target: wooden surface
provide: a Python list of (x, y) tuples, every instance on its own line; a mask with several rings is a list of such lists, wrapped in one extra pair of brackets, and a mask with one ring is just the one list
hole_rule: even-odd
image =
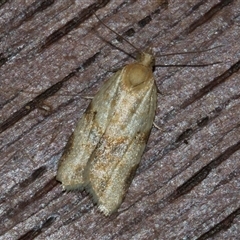
[[(164, 239), (240, 239), (240, 120), (239, 116), (240, 106), (240, 13), (240, 0), (188, 1), (159, 1), (155, 0), (147, 1), (39, 1), (6, 1), (0, 1), (0, 134), (0, 239)], [(149, 141), (136, 175), (118, 212), (106, 218), (102, 215), (85, 192), (63, 192), (60, 183), (55, 180), (57, 164), (67, 140), (90, 101), (85, 96), (93, 96), (105, 80), (112, 72), (133, 60), (116, 46), (134, 55), (136, 51), (100, 23), (93, 14), (94, 11), (109, 26), (141, 49), (152, 47), (156, 56), (156, 64), (200, 64), (217, 62), (221, 63), (204, 67), (181, 67), (156, 68), (154, 73), (158, 87), (162, 94), (159, 94), (155, 122), (162, 130), (153, 127)], [(163, 57), (158, 56), (163, 52), (198, 51), (198, 53)], [(205, 53), (199, 50), (221, 46)]]

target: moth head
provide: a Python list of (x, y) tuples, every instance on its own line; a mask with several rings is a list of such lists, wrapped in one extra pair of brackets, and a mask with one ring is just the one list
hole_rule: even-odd
[(138, 62), (143, 65), (149, 67), (153, 68), (151, 67), (153, 67), (155, 63), (155, 59), (153, 55), (152, 50), (150, 47), (149, 49), (145, 50), (147, 51), (141, 52), (137, 55), (137, 62)]

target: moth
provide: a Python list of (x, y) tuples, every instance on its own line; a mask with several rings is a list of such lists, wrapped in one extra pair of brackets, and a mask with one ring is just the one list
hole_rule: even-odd
[(105, 215), (109, 215), (118, 209), (132, 180), (140, 161), (151, 131), (155, 114), (157, 99), (157, 88), (154, 79), (152, 70), (154, 63), (154, 56), (150, 53), (142, 52), (136, 62), (127, 65), (117, 72), (104, 83), (89, 105), (76, 127), (68, 142), (64, 152), (59, 162), (57, 174), (57, 180), (61, 182), (63, 186), (66, 190), (80, 189), (81, 190), (85, 189), (93, 198), (101, 212)]

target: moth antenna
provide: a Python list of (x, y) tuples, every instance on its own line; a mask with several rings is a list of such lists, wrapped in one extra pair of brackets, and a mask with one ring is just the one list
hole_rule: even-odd
[[(195, 64), (177, 64), (171, 65), (171, 64), (164, 65), (160, 65), (158, 64), (154, 66), (156, 67), (204, 67), (213, 65), (221, 63), (222, 62), (215, 62), (213, 63), (199, 64), (193, 65)], [(138, 53), (142, 53), (144, 51), (142, 51), (135, 46), (129, 41), (114, 30), (112, 29), (101, 20), (96, 14), (97, 13), (93, 13), (98, 20), (102, 24), (108, 29), (126, 42), (135, 49)], [(154, 57), (159, 57), (175, 55), (192, 54), (194, 53), (205, 52), (221, 47), (223, 46), (221, 45), (207, 49), (205, 49), (197, 51), (179, 52), (174, 53), (170, 53), (162, 54)]]
[(135, 49), (136, 51), (141, 52), (143, 52), (139, 50), (141, 49), (139, 49), (135, 46), (129, 41), (114, 30), (112, 29), (107, 25), (94, 13), (93, 13), (98, 20), (100, 22), (108, 29), (122, 39)]
[(155, 67), (203, 67), (210, 66), (222, 63), (223, 62), (214, 62), (214, 63), (198, 64), (165, 64), (167, 65), (156, 64)]
[(200, 53), (210, 51), (214, 49), (222, 47), (224, 45), (220, 45), (218, 46), (206, 49), (195, 51), (179, 52), (170, 53), (162, 54), (156, 57), (170, 56), (173, 55), (182, 55), (187, 54)]

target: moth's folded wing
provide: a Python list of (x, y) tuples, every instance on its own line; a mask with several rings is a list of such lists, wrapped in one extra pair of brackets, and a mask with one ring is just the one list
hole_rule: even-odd
[(81, 119), (80, 119), (74, 132), (71, 136), (68, 142), (64, 152), (59, 162), (57, 175), (57, 179), (63, 184), (64, 188), (68, 190), (80, 188), (80, 189), (85, 186), (85, 182), (83, 176), (83, 172), (89, 159), (96, 147), (105, 131), (108, 124), (110, 117), (108, 116), (113, 114), (112, 104), (115, 100), (115, 94), (118, 88), (119, 81), (118, 77), (121, 72), (118, 72), (105, 82), (99, 91), (94, 97)]
[[(132, 107), (124, 110), (123, 108), (128, 106), (122, 105), (127, 96), (122, 99), (118, 99), (119, 106), (116, 106), (116, 111), (98, 145), (87, 165), (86, 178), (89, 182), (88, 191), (92, 194), (100, 209), (106, 216), (117, 210), (123, 199), (126, 191), (134, 175), (141, 158), (143, 152), (151, 129), (155, 113), (156, 103), (156, 88), (154, 84), (141, 98), (141, 101), (136, 100), (136, 102), (131, 104)], [(128, 101), (131, 98), (130, 95)]]

